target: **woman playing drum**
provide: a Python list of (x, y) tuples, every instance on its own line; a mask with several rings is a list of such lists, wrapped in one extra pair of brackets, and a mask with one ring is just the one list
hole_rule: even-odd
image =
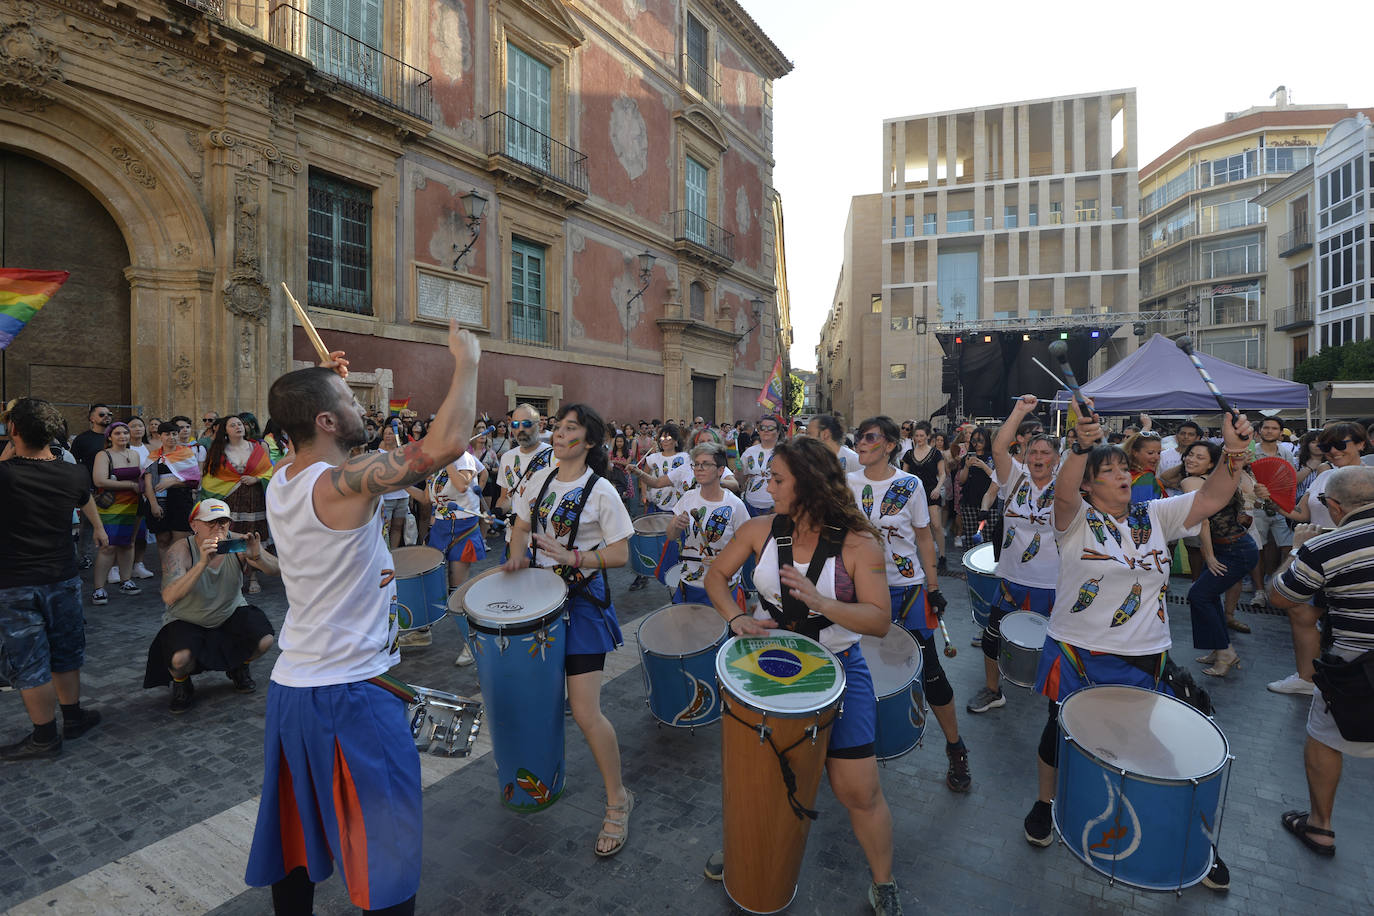
[[(735, 636), (764, 636), (781, 624), (817, 639), (840, 659), (847, 677), (842, 709), (829, 734), (826, 768), (835, 797), (849, 810), (852, 828), (867, 858), (873, 880), (868, 899), (881, 914), (902, 912), (892, 869), (892, 819), (880, 782), (874, 747), (877, 708), (871, 678), (859, 646), (860, 635), (885, 636), (892, 620), (880, 536), (855, 504), (836, 457), (817, 440), (803, 437), (776, 445), (767, 486), (776, 514), (749, 520), (712, 564), (706, 576), (706, 593)], [(752, 554), (758, 560), (754, 578), (763, 606), (751, 617), (734, 603), (728, 582)], [(776, 531), (790, 533), (790, 564), (780, 562)], [(707, 863), (707, 877), (723, 878), (723, 858), (719, 852)], [(815, 582), (805, 574), (818, 550), (826, 557)], [(804, 613), (789, 614), (793, 599), (801, 603)]]
[[(724, 447), (713, 443), (696, 445), (691, 452), (693, 474), (696, 486), (684, 493), (675, 505), (675, 515), (667, 531), (670, 540), (685, 533), (682, 579), (673, 593), (673, 603), (709, 604), (709, 599), (704, 589), (704, 577), (713, 560), (730, 542), (738, 529), (749, 517), (743, 502), (734, 494), (722, 489), (722, 477), (729, 473)], [(745, 595), (735, 579), (732, 585), (737, 604), (743, 610)]]
[[(1169, 693), (1161, 680), (1171, 642), (1166, 606), (1171, 560), (1169, 543), (1186, 534), (1195, 533), (1202, 522), (1225, 506), (1235, 492), (1252, 430), (1244, 415), (1234, 427), (1229, 415), (1224, 416), (1225, 459), (1198, 490), (1181, 496), (1131, 503), (1132, 474), (1126, 453), (1119, 447), (1101, 444), (1102, 431), (1096, 414), (1074, 427), (1072, 452), (1059, 470), (1054, 497), (1054, 528), (1061, 561), (1055, 600), (1035, 687), (1050, 699), (1049, 716), (1039, 747), (1039, 798), (1025, 819), (1025, 837), (1033, 846), (1048, 846), (1052, 841), (1051, 803), (1056, 787), (1058, 702), (1084, 686), (1111, 684), (1134, 686)], [(1225, 889), (1230, 880), (1220, 858), (1204, 883), (1215, 889)]]
[(1027, 394), (1016, 403), (1008, 420), (1000, 427), (992, 447), (1004, 508), (1001, 551), (995, 574), (1001, 580), (980, 645), (984, 654), (985, 686), (966, 707), (970, 713), (980, 713), (1006, 705), (1000, 686), (998, 659), (1001, 646), (1000, 622), (1007, 613), (1026, 610), (1048, 616), (1055, 601), (1055, 587), (1059, 570), (1059, 558), (1052, 526), (1058, 451), (1055, 441), (1041, 434), (1029, 437), (1023, 452), (1024, 464), (1011, 456), (1010, 447), (1022, 422), (1039, 406), (1037, 397)]
[(603, 570), (624, 566), (629, 558), (628, 540), (634, 528), (614, 486), (605, 477), (609, 462), (604, 448), (605, 424), (591, 407), (573, 403), (562, 409), (551, 441), (558, 467), (537, 472), (513, 501), (517, 519), (512, 530), (510, 559), (502, 566), (508, 572), (531, 566), (529, 543), (533, 528), (534, 565), (553, 568), (568, 582), (567, 691), (573, 717), (584, 735), (605, 783), (607, 812), (594, 850), (602, 857), (617, 854), (626, 842), (634, 795), (623, 785), (620, 754), (615, 729), (599, 708), (605, 655), (623, 642)]

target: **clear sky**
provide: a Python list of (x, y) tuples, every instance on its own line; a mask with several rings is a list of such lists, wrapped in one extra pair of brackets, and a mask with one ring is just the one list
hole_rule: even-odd
[(1072, 0), (1040, 5), (993, 0), (920, 4), (909, 0), (741, 0), (746, 9), (795, 65), (793, 72), (775, 83), (774, 181), (783, 198), (794, 342), (790, 355), (795, 368), (813, 369), (820, 328), (829, 307), (841, 266), (843, 231), (851, 196), (881, 190), (881, 123), (888, 118), (1061, 95), (1129, 88), (1138, 90), (1137, 156), (1142, 166), (1195, 129), (1223, 121), (1226, 112), (1266, 104), (1276, 86), (1287, 85), (1291, 103), (1374, 106), (1374, 83), (1356, 37), (1340, 38), (1343, 26), (1363, 35), (1369, 7), (1360, 0), (1326, 0), (1314, 6), (1268, 0), (1227, 7), (1190, 3), (1137, 4), (1131, 8)]

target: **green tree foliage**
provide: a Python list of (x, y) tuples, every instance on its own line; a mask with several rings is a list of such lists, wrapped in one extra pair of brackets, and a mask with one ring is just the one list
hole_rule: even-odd
[(797, 416), (801, 411), (804, 404), (805, 394), (805, 386), (803, 380), (795, 374), (789, 373), (788, 395), (785, 402), (784, 407), (788, 416)]
[(1363, 381), (1374, 380), (1374, 338), (1326, 348), (1305, 360), (1296, 367), (1293, 376), (1294, 380), (1307, 384), (1328, 381)]

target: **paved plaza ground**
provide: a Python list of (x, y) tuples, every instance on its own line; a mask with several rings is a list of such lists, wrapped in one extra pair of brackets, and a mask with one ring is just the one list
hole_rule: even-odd
[[(1293, 670), (1286, 618), (1243, 612), (1255, 632), (1234, 640), (1245, 665), (1223, 683), (1207, 680), (1235, 760), (1219, 843), (1234, 880), (1229, 895), (1195, 887), (1178, 896), (1113, 887), (1059, 845), (1037, 850), (1023, 840), (1021, 823), (1035, 793), (1034, 751), (1045, 719), (1045, 701), (1008, 686), (1008, 706), (976, 717), (962, 709), (982, 681), (982, 654), (968, 645), (973, 629), (964, 582), (950, 576), (945, 585), (957, 658), (945, 659), (971, 760), (973, 791), (959, 796), (946, 789), (944, 742), (932, 718), (922, 746), (881, 768), (895, 823), (897, 877), (907, 913), (1215, 913), (1354, 914), (1374, 912), (1374, 769), (1368, 761), (1348, 761), (1336, 804), (1337, 856), (1325, 861), (1302, 848), (1278, 823), (1281, 811), (1308, 807), (1301, 757), (1308, 698), (1269, 694), (1263, 685)], [(167, 713), (168, 692), (141, 688), (146, 652), (162, 613), (153, 579), (138, 598), (113, 595), (107, 607), (88, 607), (88, 646), (82, 700), (106, 717), (97, 730), (67, 744), (59, 760), (0, 767), (0, 910), (17, 914), (260, 914), (270, 912), (269, 894), (241, 883), (262, 772), (261, 749), (267, 682), (275, 651), (253, 666), (260, 690), (242, 697), (219, 672), (197, 678), (197, 707), (179, 717)], [(720, 754), (718, 725), (689, 732), (657, 726), (648, 714), (633, 636), (638, 620), (667, 602), (663, 588), (627, 591), (632, 574), (622, 569), (610, 577), (628, 643), (609, 663), (602, 704), (620, 735), (626, 781), (638, 797), (626, 849), (605, 861), (592, 855), (604, 799), (594, 763), (574, 724), (568, 722), (566, 795), (546, 812), (521, 816), (501, 808), (488, 738), (467, 761), (428, 755), (423, 760), (425, 822), (419, 913), (548, 914), (728, 913), (733, 910), (720, 885), (702, 878), (702, 863), (720, 844)], [(843, 810), (823, 785), (793, 913), (866, 913), (867, 870)], [(476, 693), (475, 669), (453, 667), (459, 637), (452, 621), (439, 623), (432, 648), (406, 651), (397, 675), (412, 683), (460, 694)], [(1171, 613), (1177, 658), (1195, 670), (1183, 579), (1176, 578)], [(0, 740), (15, 741), (29, 727), (17, 693), (0, 693)], [(337, 874), (318, 889), (317, 914), (354, 913)], [(278, 627), (286, 610), (280, 582), (269, 580), (258, 602)]]

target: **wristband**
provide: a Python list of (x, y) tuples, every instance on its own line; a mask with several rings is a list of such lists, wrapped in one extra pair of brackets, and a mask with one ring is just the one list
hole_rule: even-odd
[(577, 548), (573, 548), (573, 561), (574, 568), (581, 568), (581, 558), (579, 550)]
[(727, 622), (727, 626), (733, 634), (733, 623), (738, 619), (750, 616), (748, 613), (741, 613), (733, 617)]
[(1075, 454), (1089, 454), (1095, 446), (1091, 445), (1082, 448), (1076, 440), (1071, 445), (1071, 451)]

